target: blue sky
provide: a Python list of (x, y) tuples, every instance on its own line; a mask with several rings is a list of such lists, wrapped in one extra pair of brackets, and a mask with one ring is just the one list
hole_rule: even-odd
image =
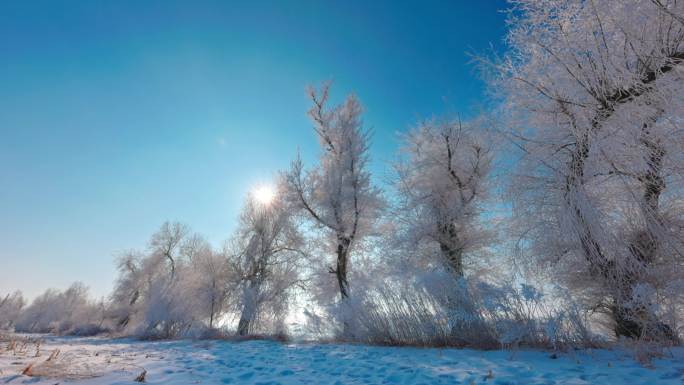
[(8, 1), (0, 2), (0, 293), (20, 288), (31, 298), (48, 287), (65, 287), (73, 281), (82, 280), (98, 297), (109, 293), (115, 275), (114, 256), (125, 249), (145, 247), (148, 238), (164, 220), (182, 220), (217, 245), (231, 234), (246, 191), (287, 167), (299, 148), (309, 165), (316, 158), (317, 142), (305, 113), (309, 106), (304, 92), (307, 85), (333, 79), (333, 99), (338, 102), (346, 93), (355, 92), (366, 107), (365, 124), (373, 128), (372, 169), (379, 184), (388, 177), (389, 165), (397, 150), (397, 133), (406, 130), (420, 118), (446, 112), (467, 114), (483, 102), (483, 87), (466, 53), (502, 48), (506, 4), (502, 1), (215, 1)]

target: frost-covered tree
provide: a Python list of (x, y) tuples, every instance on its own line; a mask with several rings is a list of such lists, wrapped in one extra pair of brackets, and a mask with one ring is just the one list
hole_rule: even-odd
[(4, 297), (0, 297), (0, 330), (12, 329), (20, 315), (26, 303), (21, 291), (17, 291), (11, 294), (7, 293)]
[(424, 122), (404, 136), (402, 151), (403, 159), (397, 166), (398, 176), (396, 186), (399, 198), (397, 212), (393, 217), (401, 231), (399, 237), (403, 258), (410, 258), (404, 266), (419, 276), (433, 272), (445, 273), (440, 276), (434, 275), (428, 286), (449, 315), (449, 321), (453, 337), (463, 337), (476, 319), (476, 310), (469, 296), (464, 278), (464, 267), (467, 262), (479, 262), (478, 254), (492, 242), (493, 232), (490, 225), (484, 226), (480, 217), (488, 191), (488, 176), (492, 161), (491, 144), (474, 122), (463, 125), (460, 120), (442, 120), (432, 119)]
[(261, 200), (251, 194), (247, 199), (240, 218), (238, 231), (234, 244), (235, 253), (230, 259), (241, 293), (241, 299), (239, 303), (239, 321), (237, 331), (239, 335), (247, 335), (255, 330), (257, 321), (265, 321), (269, 319), (276, 322), (282, 321), (287, 314), (287, 304), (292, 290), (300, 281), (301, 261), (304, 254), (301, 250), (302, 239), (294, 221), (292, 208), (287, 205), (283, 199), (284, 192), (282, 188), (273, 196), (266, 200)]
[(616, 336), (674, 339), (675, 319), (681, 318), (684, 222), (682, 174), (684, 143), (681, 128), (684, 101), (679, 94), (683, 84), (681, 67), (684, 56), (684, 3), (675, 1), (555, 1), (523, 0), (514, 2), (508, 37), (510, 50), (497, 67), (499, 76), (492, 78), (492, 89), (504, 98), (504, 113), (512, 127), (509, 138), (524, 153), (514, 187), (516, 217), (521, 218), (525, 239), (522, 243), (540, 261), (553, 266), (555, 275), (589, 302), (591, 307), (610, 315)]
[(133, 251), (128, 251), (117, 258), (117, 264), (118, 274), (110, 300), (111, 304), (110, 315), (114, 320), (116, 328), (126, 328), (136, 314), (140, 312), (142, 305), (148, 280), (145, 279), (142, 264), (143, 254)]
[(112, 297), (111, 312), (116, 319), (119, 326), (134, 334), (151, 334), (169, 337), (189, 332), (205, 323), (210, 327), (214, 327), (214, 321), (224, 308), (223, 303), (227, 294), (225, 290), (227, 269), (213, 254), (210, 245), (199, 236), (191, 234), (186, 225), (166, 222), (150, 239), (148, 249), (144, 252), (133, 251), (125, 254), (119, 259), (119, 276)]
[(483, 227), (480, 221), (484, 201), (488, 194), (487, 177), (491, 167), (492, 157), (489, 144), (481, 133), (469, 124), (464, 126), (460, 120), (440, 121), (433, 119), (424, 122), (405, 136), (403, 150), (404, 160), (397, 167), (399, 177), (397, 183), (400, 205), (396, 217), (401, 219), (408, 242), (418, 249), (421, 244), (438, 248), (438, 253), (446, 269), (457, 278), (464, 277), (464, 258), (471, 253), (479, 251), (491, 238), (492, 233)]
[(197, 302), (200, 310), (199, 319), (208, 319), (208, 327), (211, 329), (216, 328), (217, 322), (227, 309), (228, 302), (230, 294), (230, 283), (233, 279), (234, 272), (230, 267), (228, 258), (224, 253), (213, 251), (210, 247), (206, 247), (192, 258), (190, 268), (186, 278), (189, 291), (186, 295), (192, 296)]
[[(165, 259), (168, 263), (168, 267), (170, 278), (173, 279), (175, 275), (177, 261), (182, 252), (187, 256), (196, 250), (197, 238), (189, 238), (189, 228), (185, 225), (177, 222), (171, 223), (166, 221), (157, 232), (152, 237), (150, 241), (150, 247), (152, 250), (152, 256), (156, 259)], [(186, 244), (182, 244), (185, 240)]]
[(349, 297), (348, 271), (354, 246), (360, 243), (372, 230), (379, 216), (383, 203), (380, 191), (372, 185), (370, 173), (367, 168), (368, 164), (368, 152), (369, 132), (363, 128), (361, 117), (363, 107), (354, 95), (348, 96), (344, 103), (332, 108), (327, 108), (329, 96), (329, 88), (326, 84), (319, 94), (313, 88), (309, 94), (314, 106), (309, 111), (322, 150), (318, 166), (305, 172), (300, 158), (293, 162), (291, 170), (286, 175), (289, 193), (289, 200), (307, 216), (317, 229), (321, 230), (329, 243), (335, 256), (335, 266), (329, 268), (329, 272), (335, 275), (340, 296), (343, 301)]

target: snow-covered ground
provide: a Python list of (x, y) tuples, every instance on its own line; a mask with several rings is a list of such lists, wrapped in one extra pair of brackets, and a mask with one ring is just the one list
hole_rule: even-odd
[[(176, 341), (150, 342), (93, 338), (73, 338), (45, 337), (36, 357), (36, 344), (19, 342), (14, 347), (4, 341), (0, 346), (0, 384), (137, 384), (133, 380), (145, 369), (147, 383), (179, 385), (194, 384), (527, 384), (684, 384), (684, 349), (678, 348), (670, 351), (668, 357), (653, 361), (653, 368), (640, 367), (627, 352), (596, 350), (561, 354), (554, 360), (547, 351), (481, 351), (469, 350), (372, 347), (356, 345), (310, 344), (283, 344), (267, 341), (228, 342), (224, 341)], [(30, 376), (20, 374), (31, 362)]]

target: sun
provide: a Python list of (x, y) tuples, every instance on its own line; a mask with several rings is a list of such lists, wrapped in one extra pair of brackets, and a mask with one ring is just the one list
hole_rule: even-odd
[(252, 190), (252, 195), (253, 199), (257, 202), (263, 205), (268, 205), (272, 203), (276, 195), (275, 191), (273, 187), (268, 185), (261, 185)]

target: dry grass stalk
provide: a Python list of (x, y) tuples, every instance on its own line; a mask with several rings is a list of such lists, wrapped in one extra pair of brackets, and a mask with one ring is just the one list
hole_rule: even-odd
[(22, 375), (30, 376), (34, 375), (32, 373), (32, 369), (34, 365), (34, 363), (29, 363), (24, 369), (22, 372)]
[(142, 383), (146, 382), (146, 373), (147, 373), (145, 369), (143, 369), (143, 370), (134, 380), (135, 382), (139, 382)]
[(50, 360), (56, 359), (60, 352), (60, 350), (59, 349), (55, 349), (50, 355), (46, 361), (47, 362), (52, 361)]
[(40, 357), (41, 354), (40, 349), (41, 345), (41, 341), (39, 339), (36, 343), (36, 352), (34, 356), (35, 357)]

